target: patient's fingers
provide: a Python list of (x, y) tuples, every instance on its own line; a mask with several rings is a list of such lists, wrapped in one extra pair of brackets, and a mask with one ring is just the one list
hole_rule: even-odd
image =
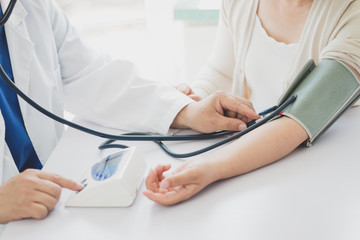
[(158, 182), (156, 171), (153, 169), (151, 169), (145, 181), (146, 188), (152, 191), (157, 192), (158, 192), (159, 188), (159, 180)]
[(164, 177), (163, 173), (167, 171), (171, 168), (171, 165), (169, 164), (165, 165), (159, 165), (155, 168), (158, 180), (160, 181), (164, 179)]

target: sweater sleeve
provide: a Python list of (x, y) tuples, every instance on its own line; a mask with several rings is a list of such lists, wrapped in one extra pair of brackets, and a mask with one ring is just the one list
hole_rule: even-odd
[(231, 0), (223, 0), (221, 6), (217, 37), (216, 43), (214, 48), (206, 65), (202, 69), (199, 74), (197, 78), (192, 85), (193, 90), (197, 94), (202, 98), (207, 96), (218, 90), (223, 90), (229, 92), (231, 91), (234, 67), (235, 63), (234, 50), (234, 44), (228, 22), (229, 17), (229, 13), (228, 9), (231, 4)]
[(322, 50), (320, 56), (321, 59), (328, 58), (337, 60), (342, 62), (352, 67), (360, 73), (360, 33), (359, 29), (360, 23), (360, 1), (353, 1), (348, 7), (341, 17), (333, 32), (329, 42), (327, 46)]
[[(348, 7), (341, 17), (334, 31), (328, 45), (321, 51), (320, 58), (323, 59), (327, 58), (334, 59), (338, 61), (342, 62), (356, 70), (360, 74), (360, 32), (358, 28), (360, 25), (360, 1), (353, 1)], [(360, 101), (358, 101), (352, 106), (360, 106)]]

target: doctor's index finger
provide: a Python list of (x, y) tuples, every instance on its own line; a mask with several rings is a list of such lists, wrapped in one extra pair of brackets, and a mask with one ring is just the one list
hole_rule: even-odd
[(42, 171), (38, 174), (38, 176), (39, 178), (50, 181), (62, 187), (63, 188), (65, 188), (76, 191), (80, 190), (84, 187), (82, 185), (74, 181), (63, 177), (57, 174), (50, 173)]

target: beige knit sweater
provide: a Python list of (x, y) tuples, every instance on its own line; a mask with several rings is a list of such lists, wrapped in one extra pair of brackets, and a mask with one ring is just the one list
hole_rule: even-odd
[[(287, 72), (287, 80), (283, 83), (284, 91), (308, 60), (313, 59), (316, 63), (320, 63), (321, 59), (328, 58), (339, 60), (360, 72), (360, 0), (314, 0), (311, 10), (299, 41), (296, 56), (298, 56), (289, 69), (285, 69)], [(223, 0), (222, 5), (219, 22), (218, 35), (216, 45), (207, 64), (200, 73), (197, 79), (192, 85), (194, 91), (202, 97), (204, 97), (220, 89), (231, 92), (232, 94), (245, 97), (249, 97), (251, 93), (247, 87), (244, 70), (247, 51), (252, 34), (259, 0)]]

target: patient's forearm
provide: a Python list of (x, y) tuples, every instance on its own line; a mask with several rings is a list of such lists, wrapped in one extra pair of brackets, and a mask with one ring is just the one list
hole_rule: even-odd
[(293, 120), (286, 117), (281, 118), (270, 122), (247, 134), (238, 140), (216, 152), (208, 158), (212, 163), (214, 175), (213, 176), (215, 180), (223, 179), (242, 174), (256, 169), (271, 163), (280, 159), (292, 151), (308, 138), (306, 131), (297, 123)]

